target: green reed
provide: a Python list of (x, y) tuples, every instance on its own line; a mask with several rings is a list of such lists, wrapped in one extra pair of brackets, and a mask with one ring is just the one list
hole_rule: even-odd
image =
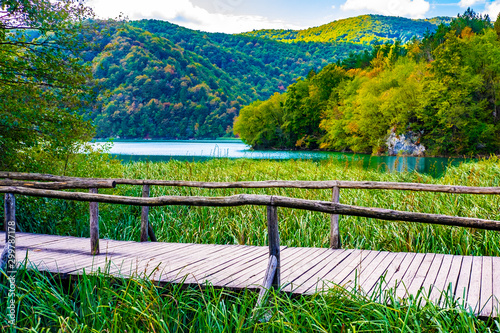
[[(318, 162), (304, 161), (264, 161), (219, 159), (202, 162), (133, 163), (116, 166), (108, 176), (142, 179), (212, 181), (303, 180), (359, 180), (409, 182), (479, 186), (498, 186), (500, 182), (500, 160), (493, 159), (452, 167), (439, 179), (413, 172), (397, 173), (382, 173), (363, 169), (357, 166), (331, 160)], [(343, 247), (363, 249), (474, 255), (500, 256), (500, 236), (498, 232), (467, 228), (453, 227), (394, 221), (387, 221), (351, 216), (340, 216), (340, 233)], [(169, 206), (150, 208), (150, 221), (160, 241), (229, 244), (266, 245), (267, 240), (265, 207), (249, 206), (220, 208), (208, 207)], [(340, 189), (340, 202), (344, 204), (409, 211), (500, 220), (500, 197), (495, 195), (471, 195), (382, 190), (368, 190)], [(20, 198), (18, 207), (21, 229), (32, 232), (88, 236), (88, 204), (50, 199)], [(328, 214), (292, 209), (278, 208), (281, 243), (288, 246), (327, 247), (329, 243), (329, 218)], [(141, 207), (105, 204), (100, 204), (100, 227), (101, 237), (123, 240), (139, 240)], [(315, 200), (331, 201), (331, 190), (289, 189), (207, 189), (151, 186), (151, 196), (172, 195), (226, 196), (241, 193), (270, 194)], [(129, 196), (141, 196), (141, 186), (118, 185), (116, 189), (106, 189), (99, 192)]]
[[(398, 300), (392, 291), (367, 297), (341, 288), (332, 288), (329, 292), (307, 296), (291, 296), (280, 293), (273, 294), (260, 313), (270, 314), (269, 320), (261, 322), (254, 310), (257, 295), (249, 290), (238, 293), (212, 288), (185, 288), (180, 285), (158, 286), (146, 279), (135, 278), (122, 280), (110, 276), (106, 271), (93, 275), (84, 275), (75, 281), (62, 280), (23, 268), (18, 273), (17, 297), (18, 331), (35, 332), (280, 332), (445, 332), (500, 331), (498, 320), (480, 320), (444, 292), (439, 307), (428, 302), (425, 289), (406, 300)], [(452, 167), (439, 179), (416, 173), (385, 173), (364, 170), (358, 166), (336, 161), (261, 161), (220, 159), (197, 163), (173, 161), (166, 163), (132, 163), (124, 165), (98, 161), (90, 168), (82, 162), (68, 169), (71, 176), (119, 177), (145, 179), (214, 181), (287, 180), (360, 180), (428, 183), (479, 186), (500, 186), (500, 160), (493, 159)], [(357, 217), (341, 216), (340, 231), (343, 248), (500, 256), (500, 237), (497, 232), (405, 222), (391, 222)], [(150, 220), (160, 241), (231, 244), (267, 245), (267, 236), (265, 207), (248, 206), (223, 208), (171, 206), (150, 208)], [(341, 189), (339, 202), (354, 205), (493, 219), (500, 220), (499, 196), (442, 194), (404, 191), (355, 190)], [(80, 236), (88, 236), (88, 203), (17, 196), (18, 217), (22, 231)], [(279, 214), (281, 245), (328, 247), (329, 215), (320, 213), (280, 208)], [(141, 208), (121, 205), (99, 204), (101, 238), (139, 240)], [(331, 200), (331, 190), (271, 189), (202, 189), (152, 186), (151, 195), (188, 195), (223, 196), (241, 193), (272, 194), (316, 200)], [(135, 196), (141, 196), (141, 186), (120, 185), (115, 189), (100, 190), (100, 193)], [(6, 300), (6, 284), (3, 279), (0, 287), (2, 303)], [(5, 311), (0, 311), (0, 321), (5, 324)]]
[[(19, 332), (320, 332), (497, 332), (500, 328), (498, 320), (480, 320), (464, 309), (463, 305), (453, 300), (446, 292), (441, 295), (439, 306), (427, 301), (427, 294), (424, 290), (404, 301), (397, 300), (393, 291), (375, 294), (369, 297), (341, 288), (332, 288), (328, 292), (307, 296), (293, 296), (273, 291), (264, 306), (254, 310), (257, 297), (256, 293), (247, 290), (238, 293), (212, 287), (196, 288), (168, 284), (160, 287), (147, 279), (135, 278), (124, 280), (110, 276), (106, 271), (91, 275), (84, 274), (76, 281), (61, 280), (34, 270), (18, 270), (17, 297), (17, 319), (15, 328)], [(5, 324), (5, 311), (0, 311), (0, 331), (12, 332)], [(3, 302), (7, 293), (5, 284), (0, 284), (0, 295)]]

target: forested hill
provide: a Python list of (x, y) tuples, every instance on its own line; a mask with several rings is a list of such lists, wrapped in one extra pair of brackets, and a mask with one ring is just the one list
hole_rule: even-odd
[(442, 23), (449, 24), (453, 18), (445, 17), (438, 17), (430, 19), (420, 20), (396, 17), (377, 15), (364, 15), (336, 21), (316, 27), (300, 30), (289, 30), (269, 29), (257, 30), (241, 34), (247, 36), (262, 37), (283, 42), (291, 43), (296, 42), (306, 42), (351, 43), (364, 45), (368, 45), (378, 42), (380, 43), (391, 42), (398, 40), (404, 43), (409, 41), (414, 37), (421, 39), (428, 32), (432, 32)]
[[(233, 119), (239, 114), (240, 108), (258, 99), (266, 99), (276, 92), (283, 91), (300, 77), (306, 77), (311, 70), (318, 71), (329, 63), (337, 62), (351, 55), (350, 60), (360, 61), (351, 54), (369, 50), (371, 46), (348, 42), (307, 42), (285, 43), (262, 37), (193, 31), (164, 21), (144, 20), (125, 23), (102, 23), (100, 28), (107, 33), (94, 36), (97, 50), (90, 50), (84, 54), (85, 59), (93, 62), (94, 76), (101, 86), (98, 106), (88, 113), (96, 125), (97, 137), (186, 139), (191, 138), (215, 138), (232, 134)], [(401, 34), (411, 35), (416, 31), (413, 26), (400, 26)]]
[(319, 148), (360, 153), (460, 156), (500, 154), (500, 14), (493, 25), (488, 17), (468, 10), (446, 26), (442, 25), (433, 33), (420, 40), (414, 40), (403, 46), (398, 43), (380, 46), (369, 62), (365, 61), (356, 67), (332, 64), (289, 86), (286, 92), (274, 95), (266, 101), (256, 101), (242, 109), (234, 125), (234, 129), (245, 142), (257, 148), (315, 149)]

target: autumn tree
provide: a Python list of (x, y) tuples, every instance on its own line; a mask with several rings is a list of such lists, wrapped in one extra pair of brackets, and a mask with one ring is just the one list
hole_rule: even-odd
[(88, 28), (87, 18), (91, 17), (91, 11), (76, 0), (2, 0), (0, 4), (0, 157), (0, 170), (32, 170), (40, 166), (44, 158), (50, 162), (78, 150), (78, 144), (87, 141), (92, 137), (93, 130), (91, 124), (85, 121), (79, 114), (90, 100), (92, 95), (91, 74), (89, 67), (80, 59), (80, 52), (85, 43), (80, 36), (81, 31)]

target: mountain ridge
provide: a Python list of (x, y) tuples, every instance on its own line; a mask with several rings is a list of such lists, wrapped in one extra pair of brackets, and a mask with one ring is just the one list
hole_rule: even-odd
[[(287, 43), (291, 43), (300, 41), (307, 42), (350, 42), (358, 44), (367, 45), (373, 44), (376, 41), (383, 42), (400, 40), (404, 43), (408, 41), (413, 37), (422, 38), (427, 31), (435, 30), (441, 23), (448, 24), (453, 19), (448, 17), (437, 17), (426, 19), (411, 19), (400, 17), (369, 14), (334, 21), (315, 27), (297, 30), (289, 29), (285, 30), (281, 29), (261, 29), (243, 33), (240, 35), (262, 37)], [(414, 31), (413, 33), (395, 33), (401, 25), (411, 26)], [(357, 26), (357, 30), (352, 28)]]

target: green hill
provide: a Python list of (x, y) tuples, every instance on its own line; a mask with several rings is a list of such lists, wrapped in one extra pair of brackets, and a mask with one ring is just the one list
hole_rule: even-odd
[(452, 18), (443, 17), (439, 17), (423, 20), (415, 20), (399, 17), (394, 17), (378, 15), (363, 15), (357, 17), (349, 18), (336, 21), (316, 27), (300, 30), (258, 30), (242, 34), (248, 36), (262, 37), (288, 43), (297, 42), (306, 42), (351, 43), (369, 45), (375, 42), (384, 42), (399, 40), (404, 43), (410, 40), (414, 37), (422, 38), (427, 31), (431, 32), (435, 30), (439, 24), (443, 23), (448, 24)]
[[(187, 29), (168, 22), (156, 20), (143, 20), (124, 23), (101, 22), (102, 34), (97, 33), (92, 37), (97, 47), (84, 53), (85, 60), (93, 62), (94, 76), (101, 84), (97, 107), (89, 110), (88, 115), (96, 124), (98, 137), (190, 139), (188, 138), (213, 138), (232, 135), (233, 120), (239, 113), (240, 108), (256, 100), (265, 100), (277, 92), (285, 91), (287, 87), (301, 77), (306, 77), (311, 70), (318, 71), (328, 64), (347, 59), (355, 63), (360, 61), (351, 55), (372, 49), (368, 42), (360, 43), (355, 37), (336, 40), (316, 37), (313, 41), (313, 30), (319, 36), (333, 35), (335, 23), (294, 33), (297, 38), (295, 43), (285, 43), (281, 40), (273, 40), (254, 33), (238, 34), (209, 33)], [(426, 21), (416, 21), (393, 18), (370, 16), (363, 16), (349, 20), (352, 32), (359, 28), (359, 37), (368, 27), (380, 26), (373, 32), (382, 35), (392, 21), (391, 29), (397, 30), (396, 35), (410, 36), (436, 26)], [(364, 52), (363, 62), (370, 61), (370, 52)], [(405, 27), (405, 21), (413, 22)]]

